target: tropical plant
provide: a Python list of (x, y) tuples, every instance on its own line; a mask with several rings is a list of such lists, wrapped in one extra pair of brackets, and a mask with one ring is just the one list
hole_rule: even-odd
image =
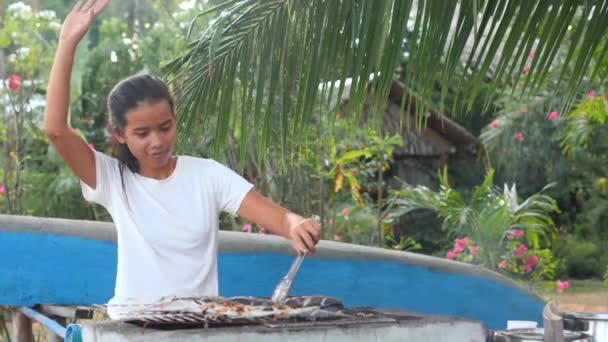
[[(606, 40), (608, 9), (601, 1), (567, 2), (499, 0), (495, 1), (381, 0), (290, 1), (286, 0), (231, 0), (201, 13), (200, 17), (218, 13), (210, 28), (188, 43), (184, 53), (164, 67), (168, 78), (180, 90), (178, 104), (181, 112), (182, 136), (209, 129), (210, 118), (215, 117), (215, 153), (223, 145), (236, 115), (232, 103), (237, 93), (242, 95), (240, 149), (244, 157), (249, 139), (257, 142), (260, 156), (273, 139), (284, 144), (289, 136), (302, 136), (317, 108), (317, 98), (323, 106), (329, 106), (334, 98), (340, 99), (348, 78), (350, 85), (349, 113), (353, 113), (351, 121), (357, 125), (368, 93), (373, 94), (369, 107), (373, 118), (379, 119), (405, 43), (410, 57), (405, 84), (423, 100), (415, 107), (421, 124), (426, 102), (438, 83), (443, 90), (449, 78), (459, 69), (465, 77), (457, 95), (470, 106), (489, 75), (496, 88), (515, 86), (532, 47), (538, 56), (526, 69), (528, 77), (522, 86), (524, 93), (534, 93), (538, 90), (570, 28), (574, 27), (561, 73), (568, 74), (567, 97), (572, 99), (590, 66), (595, 66), (590, 78), (597, 77), (599, 62), (608, 57)], [(244, 122), (253, 122), (255, 129), (245, 130)], [(272, 131), (271, 122), (282, 123)], [(405, 98), (413, 93), (404, 92)]]
[(550, 246), (555, 230), (555, 226), (548, 214), (558, 210), (555, 201), (546, 195), (539, 193), (532, 196), (520, 203), (514, 185), (509, 189), (506, 185), (502, 193), (496, 190), (493, 183), (494, 170), (490, 169), (482, 184), (475, 188), (468, 203), (450, 184), (447, 173), (447, 167), (439, 175), (440, 187), (438, 191), (433, 191), (423, 186), (393, 191), (395, 206), (399, 209), (395, 212), (400, 215), (416, 210), (425, 209), (435, 211), (443, 220), (443, 228), (453, 235), (468, 237), (480, 246), (479, 259), (481, 264), (491, 269), (495, 270), (505, 249), (505, 237), (514, 229), (525, 231), (528, 245), (536, 249), (540, 248), (541, 244)]
[(0, 211), (12, 214), (24, 214), (24, 208), (22, 200), (25, 190), (26, 165), (30, 162), (27, 151), (35, 138), (29, 137), (29, 132), (35, 131), (41, 120), (40, 109), (41, 88), (40, 75), (48, 70), (52, 59), (53, 43), (48, 41), (48, 37), (55, 37), (59, 29), (60, 25), (53, 12), (47, 11), (33, 12), (30, 7), (20, 2), (9, 6), (2, 21), (3, 26), (0, 30), (0, 77), (2, 84), (0, 91), (0, 137), (0, 183), (3, 206)]

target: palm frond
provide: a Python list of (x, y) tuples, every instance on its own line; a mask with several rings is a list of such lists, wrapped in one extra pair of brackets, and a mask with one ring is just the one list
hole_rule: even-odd
[[(358, 125), (368, 93), (372, 99), (369, 108), (374, 122), (381, 123), (383, 108), (396, 68), (402, 56), (404, 43), (408, 45), (410, 57), (407, 63), (406, 84), (416, 95), (428, 101), (437, 83), (445, 90), (450, 76), (465, 64), (470, 81), (463, 82), (460, 91), (470, 106), (490, 73), (496, 87), (515, 85), (531, 48), (536, 46), (536, 55), (524, 85), (523, 93), (537, 91), (563, 43), (569, 37), (567, 49), (568, 98), (574, 98), (595, 54), (608, 59), (606, 52), (597, 54), (608, 28), (608, 3), (600, 0), (581, 1), (473, 0), (452, 1), (432, 0), (241, 0), (232, 0), (217, 8), (220, 12), (210, 28), (189, 44), (183, 54), (165, 66), (166, 77), (178, 91), (178, 107), (182, 134), (205, 133), (211, 127), (215, 132), (215, 152), (225, 142), (226, 134), (233, 129), (240, 131), (241, 154), (245, 156), (248, 140), (255, 139), (260, 156), (271, 143), (276, 143), (286, 152), (294, 148), (293, 144), (310, 123), (315, 112), (328, 113), (329, 104), (340, 98), (348, 80), (350, 84), (348, 107), (352, 122)], [(418, 123), (422, 123), (425, 105), (417, 105)], [(570, 27), (575, 27), (575, 34), (568, 36)], [(240, 101), (241, 107), (238, 111), (234, 105)]]

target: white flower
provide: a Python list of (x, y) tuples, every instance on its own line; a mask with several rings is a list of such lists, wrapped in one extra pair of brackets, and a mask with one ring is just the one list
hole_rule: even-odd
[(24, 20), (30, 19), (32, 16), (32, 10), (30, 6), (22, 2), (18, 2), (8, 6), (7, 10), (9, 14), (17, 17)]
[(22, 57), (28, 55), (30, 53), (30, 49), (27, 47), (20, 47), (16, 52), (18, 56)]
[(50, 21), (51, 20), (56, 19), (56, 15), (54, 11), (48, 10), (44, 10), (39, 12), (38, 11), (37, 16), (40, 18), (45, 19)]
[(61, 26), (61, 24), (57, 22), (54, 21), (49, 23), (49, 28), (52, 30), (56, 31), (60, 30)]

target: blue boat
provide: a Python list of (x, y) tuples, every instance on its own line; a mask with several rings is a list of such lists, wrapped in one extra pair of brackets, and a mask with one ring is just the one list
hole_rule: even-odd
[[(454, 316), (481, 321), (487, 329), (497, 330), (505, 328), (507, 320), (522, 320), (535, 321), (542, 327), (542, 312), (545, 302), (539, 297), (505, 277), (481, 267), (418, 254), (321, 240), (316, 255), (305, 259), (295, 281), (290, 295), (325, 295), (341, 299), (347, 307), (370, 307), (386, 309), (396, 309), (427, 314)], [(116, 235), (113, 224), (87, 221), (0, 215), (0, 301), (0, 305), (30, 307), (39, 304), (72, 305), (87, 306), (106, 303), (113, 295), (117, 260)], [(220, 235), (219, 269), (220, 295), (227, 297), (238, 296), (269, 297), (277, 284), (287, 271), (295, 255), (286, 240), (275, 236), (222, 231)]]

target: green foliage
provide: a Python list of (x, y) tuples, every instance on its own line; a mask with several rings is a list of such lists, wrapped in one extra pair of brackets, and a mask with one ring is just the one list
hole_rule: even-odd
[(32, 156), (27, 152), (36, 141), (36, 131), (41, 122), (41, 109), (39, 103), (42, 94), (40, 76), (49, 70), (55, 44), (53, 38), (58, 34), (59, 23), (53, 12), (45, 11), (34, 13), (29, 6), (20, 3), (9, 6), (2, 20), (3, 26), (0, 30), (0, 54), (8, 57), (0, 59), (0, 71), (8, 73), (0, 75), (3, 85), (0, 89), (0, 145), (0, 183), (4, 192), (0, 195), (2, 202), (1, 213), (24, 214), (23, 196), (25, 192), (24, 179), (27, 167), (32, 164)]
[(398, 216), (415, 210), (426, 209), (435, 211), (443, 220), (443, 228), (459, 236), (468, 236), (480, 246), (479, 256), (481, 264), (493, 270), (497, 267), (499, 258), (504, 252), (504, 238), (511, 229), (520, 229), (526, 232), (528, 243), (536, 249), (543, 245), (547, 246), (551, 244), (555, 230), (554, 224), (548, 214), (557, 211), (555, 201), (545, 194), (535, 194), (520, 203), (514, 185), (510, 190), (506, 186), (502, 194), (494, 188), (493, 179), (494, 170), (490, 169), (482, 184), (475, 188), (468, 203), (450, 184), (447, 175), (447, 168), (439, 174), (440, 186), (439, 191), (433, 191), (423, 186), (419, 186), (393, 192)]
[[(571, 157), (578, 153), (583, 153), (590, 148), (590, 152), (600, 152), (608, 150), (608, 145), (606, 121), (608, 118), (608, 106), (604, 96), (594, 96), (588, 98), (575, 106), (574, 110), (567, 115), (566, 120), (566, 125), (563, 130), (560, 144), (565, 154)], [(593, 141), (592, 147), (588, 144)]]
[[(324, 142), (312, 149), (303, 151), (305, 158), (316, 170), (318, 176), (328, 183), (326, 194), (330, 206), (328, 213), (332, 221), (330, 233), (330, 237), (337, 240), (373, 245), (384, 246), (385, 234), (393, 234), (392, 228), (395, 216), (390, 214), (390, 206), (386, 209), (387, 205), (385, 191), (387, 180), (384, 176), (389, 170), (393, 155), (394, 148), (403, 144), (401, 137), (397, 136), (389, 136), (382, 138), (368, 128), (359, 128), (351, 127), (340, 119), (336, 126), (336, 132), (323, 137)], [(394, 243), (410, 249), (410, 244), (400, 238)], [(350, 213), (344, 216), (344, 212)]]
[(563, 257), (567, 273), (570, 277), (579, 278), (601, 277), (605, 265), (602, 265), (600, 261), (601, 252), (596, 243), (571, 236), (566, 237), (558, 242), (555, 247), (555, 254)]
[[(559, 70), (571, 77), (558, 79), (559, 88), (566, 88), (566, 102), (570, 102), (585, 74), (597, 57), (600, 62), (606, 59), (601, 38), (605, 34), (604, 10), (594, 10), (595, 2), (567, 2), (554, 7), (550, 2), (474, 1), (456, 2), (369, 0), (345, 1), (310, 1), (298, 2), (245, 0), (241, 1), (227, 1), (215, 9), (202, 12), (202, 17), (215, 13), (215, 19), (209, 29), (198, 33), (198, 38), (189, 43), (180, 56), (167, 65), (165, 70), (172, 80), (184, 87), (177, 102), (184, 113), (182, 121), (188, 132), (204, 129), (212, 116), (216, 119), (215, 133), (218, 138), (225, 137), (229, 123), (236, 119), (232, 104), (236, 95), (242, 93), (250, 100), (244, 101), (244, 112), (251, 113), (254, 129), (239, 139), (244, 150), (252, 137), (257, 139), (260, 151), (273, 144), (285, 143), (289, 135), (300, 136), (308, 128), (316, 108), (319, 87), (333, 90), (338, 83), (340, 99), (346, 78), (352, 79), (348, 112), (354, 113), (353, 125), (357, 125), (370, 89), (372, 94), (369, 104), (373, 118), (379, 119), (405, 43), (410, 57), (404, 83), (424, 100), (415, 107), (419, 126), (424, 121), (425, 101), (431, 100), (438, 84), (444, 92), (452, 75), (458, 73), (463, 80), (454, 98), (471, 107), (489, 78), (495, 90), (519, 85), (525, 93), (537, 93), (541, 88), (558, 55), (565, 54)], [(272, 134), (267, 124), (274, 120), (283, 122), (278, 134)], [(533, 46), (538, 57), (527, 65), (529, 52)], [(283, 108), (278, 115), (271, 115), (271, 109), (276, 102)], [(225, 140), (219, 138), (213, 142), (216, 146), (224, 144)], [(331, 101), (321, 101), (324, 108), (329, 108)], [(476, 37), (471, 45), (467, 43), (471, 37)], [(568, 80), (567, 88), (560, 83)]]

